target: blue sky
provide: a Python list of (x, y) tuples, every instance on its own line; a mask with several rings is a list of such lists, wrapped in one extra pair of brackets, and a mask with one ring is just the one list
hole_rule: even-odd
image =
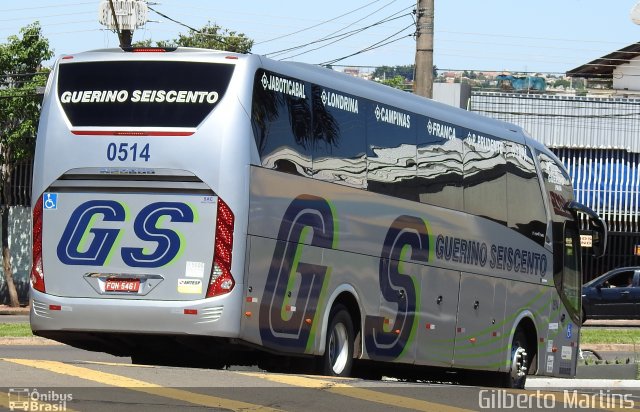
[[(564, 72), (596, 58), (640, 40), (640, 27), (630, 20), (630, 10), (639, 0), (540, 0), (527, 2), (511, 0), (435, 0), (435, 26), (434, 63), (441, 69), (547, 72)], [(327, 41), (286, 53), (271, 56), (310, 63), (323, 63), (355, 53), (378, 42), (394, 41), (385, 46), (341, 60), (338, 64), (368, 66), (413, 64), (416, 41), (409, 35), (414, 32), (413, 19), (410, 13), (416, 4), (416, 0), (325, 0), (317, 2), (249, 0), (232, 2), (215, 0), (158, 0), (152, 7), (164, 14), (191, 27), (200, 28), (210, 21), (228, 29), (243, 33), (255, 40), (254, 53), (263, 54), (273, 53), (370, 26), (374, 26), (329, 45)], [(95, 48), (116, 47), (118, 42), (115, 34), (104, 29), (97, 21), (100, 0), (0, 0), (0, 42), (35, 20), (39, 21), (57, 56)], [(143, 39), (164, 40), (172, 39), (189, 30), (150, 11), (147, 26), (134, 33), (134, 41)], [(321, 46), (318, 50), (309, 50)]]

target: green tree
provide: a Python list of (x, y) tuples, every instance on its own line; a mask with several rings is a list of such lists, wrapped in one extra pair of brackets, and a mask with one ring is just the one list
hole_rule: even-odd
[(372, 75), (372, 78), (377, 79), (386, 79), (386, 77), (393, 77), (393, 68), (390, 66), (380, 66), (375, 69)]
[(410, 81), (414, 80), (414, 65), (403, 65), (401, 66), (383, 66), (377, 67), (374, 71), (372, 76), (373, 78), (384, 79), (392, 78), (396, 76), (400, 76)]
[(382, 80), (380, 83), (399, 89), (403, 90), (404, 88), (404, 83), (405, 81), (403, 77), (399, 75), (398, 75), (391, 78), (387, 78), (386, 80)]
[(9, 207), (14, 204), (11, 187), (13, 173), (18, 162), (30, 158), (33, 154), (37, 128), (41, 105), (41, 97), (35, 91), (46, 84), (49, 69), (43, 67), (41, 63), (54, 56), (47, 39), (42, 37), (40, 23), (36, 22), (20, 29), (21, 37), (14, 35), (8, 37), (8, 42), (0, 45), (0, 208), (2, 229), (1, 240), (4, 273), (11, 307), (19, 305), (18, 297), (13, 278), (13, 270), (11, 264), (11, 254), (8, 242), (8, 229)]
[[(215, 24), (208, 22), (204, 27), (197, 31), (191, 29), (188, 34), (180, 34), (177, 39), (166, 41), (156, 41), (157, 47), (169, 47), (173, 46), (192, 47), (220, 50), (241, 53), (248, 53), (252, 48), (254, 41), (250, 39), (244, 34), (222, 28)], [(152, 40), (145, 40), (133, 43), (134, 47), (148, 47), (152, 45)]]

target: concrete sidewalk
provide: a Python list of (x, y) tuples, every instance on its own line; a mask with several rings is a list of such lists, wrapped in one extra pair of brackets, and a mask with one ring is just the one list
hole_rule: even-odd
[[(23, 315), (28, 316), (29, 314), (30, 308), (29, 306), (25, 306), (13, 307), (6, 305), (0, 305), (0, 315)], [(0, 317), (0, 321), (1, 323), (1, 319)]]
[(579, 378), (559, 378), (537, 377), (531, 376), (527, 378), (525, 389), (529, 390), (544, 389), (554, 390), (567, 389), (640, 389), (640, 380), (622, 379), (601, 379)]
[(583, 327), (640, 327), (640, 319), (622, 319), (608, 320), (590, 319), (584, 322)]

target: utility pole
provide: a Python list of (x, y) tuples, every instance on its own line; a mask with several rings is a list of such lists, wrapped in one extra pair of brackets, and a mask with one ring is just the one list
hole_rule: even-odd
[(114, 5), (112, 0), (108, 0), (110, 10), (113, 21), (113, 23), (115, 26), (115, 30), (117, 34), (119, 39), (120, 47), (122, 48), (124, 43), (122, 31), (118, 22), (117, 16)]
[(433, 98), (433, 49), (434, 27), (434, 0), (417, 0), (416, 46), (415, 67), (415, 76), (414, 80), (415, 88), (414, 93), (421, 96)]

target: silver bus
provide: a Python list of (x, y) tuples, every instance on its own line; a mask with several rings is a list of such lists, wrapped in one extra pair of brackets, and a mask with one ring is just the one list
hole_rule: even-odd
[(394, 375), (423, 379), (440, 376), (475, 377), (509, 387), (522, 387), (527, 374), (570, 377), (575, 374), (581, 321), (580, 219), (588, 220), (594, 253), (605, 247), (606, 227), (594, 212), (574, 201), (571, 181), (559, 159), (520, 128), (325, 68), (209, 49), (103, 49), (65, 56), (58, 60), (47, 84), (38, 134), (33, 182), (33, 255), (30, 321), (34, 334), (86, 349), (131, 357), (133, 362), (218, 367), (233, 364), (255, 364), (267, 370), (304, 370), (330, 375), (376, 377)]

